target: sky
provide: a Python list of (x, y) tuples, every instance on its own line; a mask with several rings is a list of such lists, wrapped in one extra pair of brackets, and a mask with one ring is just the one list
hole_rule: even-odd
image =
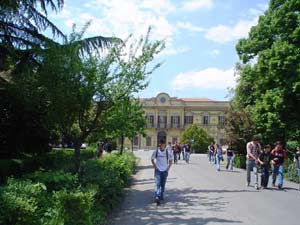
[(79, 29), (88, 21), (92, 22), (86, 33), (86, 37), (95, 36), (115, 36), (125, 40), (131, 34), (138, 39), (141, 35), (145, 35), (149, 26), (152, 27), (151, 40), (165, 40), (166, 47), (155, 59), (155, 63), (162, 62), (162, 66), (149, 76), (149, 86), (137, 95), (138, 97), (145, 98), (155, 97), (159, 92), (167, 92), (171, 97), (188, 98), (209, 98), (214, 100), (225, 101), (229, 100), (228, 88), (234, 88), (236, 84), (236, 78), (234, 74), (234, 66), (239, 61), (235, 46), (240, 38), (246, 38), (251, 27), (256, 25), (259, 17), (268, 7), (268, 0), (66, 0), (63, 10), (57, 14), (50, 14), (50, 20), (66, 33), (70, 33), (74, 22)]

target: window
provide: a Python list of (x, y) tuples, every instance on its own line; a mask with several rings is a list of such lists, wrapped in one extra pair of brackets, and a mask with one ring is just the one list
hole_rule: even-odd
[(150, 137), (146, 137), (146, 146), (151, 146), (152, 138)]
[(192, 115), (186, 114), (188, 115), (185, 115), (184, 119), (184, 123), (187, 124), (193, 124), (193, 115)]
[(166, 112), (162, 111), (163, 112), (159, 112), (158, 119), (158, 128), (166, 128), (167, 120)]
[(154, 116), (152, 115), (147, 115), (146, 118), (148, 126), (148, 127), (153, 128), (154, 126)]
[(204, 115), (203, 118), (203, 125), (208, 125), (209, 123), (209, 116), (208, 115)]
[(139, 139), (137, 135), (136, 137), (134, 137), (133, 143), (136, 147), (139, 143)]
[(171, 116), (171, 127), (173, 127), (178, 128), (180, 125), (180, 116)]
[(219, 116), (219, 125), (220, 125), (224, 126), (225, 124), (225, 116)]

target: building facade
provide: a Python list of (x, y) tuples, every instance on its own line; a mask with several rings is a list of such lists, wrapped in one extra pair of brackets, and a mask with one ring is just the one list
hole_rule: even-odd
[[(142, 105), (144, 109), (145, 115), (147, 122), (146, 137), (138, 136), (134, 138), (133, 145), (135, 149), (155, 149), (159, 140), (163, 139), (167, 142), (180, 142), (180, 137), (184, 130), (191, 124), (195, 124), (205, 129), (208, 134), (213, 137), (215, 142), (223, 145), (225, 141), (225, 131), (224, 127), (225, 123), (225, 114), (229, 106), (229, 103), (224, 101), (215, 101), (210, 99), (200, 98), (183, 98), (171, 97), (166, 93), (161, 93), (156, 96), (157, 97), (140, 99)], [(131, 144), (128, 140), (124, 142), (126, 147), (130, 148)]]

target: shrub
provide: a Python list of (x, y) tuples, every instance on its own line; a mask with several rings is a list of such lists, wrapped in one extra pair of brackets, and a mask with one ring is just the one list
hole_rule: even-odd
[(246, 167), (246, 156), (243, 154), (236, 154), (234, 158), (234, 166), (236, 167), (245, 169)]
[[(64, 190), (54, 193), (55, 210), (56, 208), (58, 213), (57, 219), (58, 218), (63, 221), (63, 225), (92, 225), (92, 220), (91, 211), (93, 204), (94, 192), (90, 190), (84, 192), (79, 189), (75, 189), (70, 192)], [(55, 221), (58, 222), (60, 221)]]
[(0, 209), (0, 224), (16, 224), (21, 225), (36, 224), (40, 224), (41, 218), (43, 214), (42, 208), (40, 204), (42, 201), (43, 195), (46, 190), (46, 188), (43, 184), (39, 183), (33, 183), (28, 180), (17, 180), (9, 177), (8, 181), (7, 186), (0, 188), (0, 200), (1, 204)]
[(287, 179), (294, 182), (298, 183), (300, 182), (300, 178), (297, 173), (295, 164), (292, 159), (287, 159), (286, 161), (285, 159), (284, 166), (284, 175), (286, 178)]
[(28, 173), (25, 177), (35, 182), (39, 182), (45, 184), (49, 192), (53, 191), (57, 191), (63, 189), (68, 189), (68, 190), (72, 189), (76, 187), (78, 183), (77, 175), (72, 174), (61, 170), (57, 171), (50, 171), (38, 170), (33, 173), (29, 174)]

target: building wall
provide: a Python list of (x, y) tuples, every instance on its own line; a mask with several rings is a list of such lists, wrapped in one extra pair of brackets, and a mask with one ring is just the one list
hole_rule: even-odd
[[(225, 131), (224, 127), (220, 122), (220, 116), (225, 118), (225, 113), (229, 106), (228, 102), (197, 98), (195, 99), (182, 99), (174, 97), (170, 97), (167, 93), (159, 93), (155, 98), (142, 99), (140, 100), (145, 112), (145, 116), (149, 119), (152, 115), (153, 122), (152, 125), (149, 121), (146, 131), (146, 137), (138, 136), (135, 145), (134, 143), (134, 148), (145, 149), (155, 149), (158, 143), (157, 136), (159, 132), (166, 132), (166, 141), (174, 142), (176, 138), (179, 143), (180, 141), (180, 136), (189, 124), (185, 124), (185, 116), (192, 116), (193, 120), (193, 124), (196, 124), (201, 127), (204, 128), (209, 135), (214, 138), (215, 142), (221, 144), (225, 139)], [(174, 124), (174, 121), (171, 121), (172, 115), (180, 118), (179, 124)], [(131, 148), (131, 143), (129, 140), (125, 140), (125, 147)], [(204, 116), (208, 116), (208, 124), (203, 124)], [(151, 137), (151, 145), (147, 146), (147, 138)], [(159, 118), (162, 122), (158, 122)]]

